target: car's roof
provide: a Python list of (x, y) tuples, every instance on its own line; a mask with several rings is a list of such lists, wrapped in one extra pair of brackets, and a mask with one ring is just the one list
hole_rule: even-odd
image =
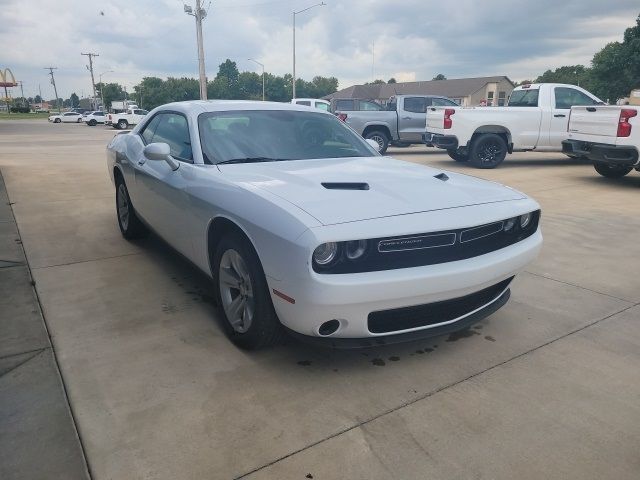
[(323, 99), (311, 98), (296, 98), (291, 101), (314, 101), (326, 103), (331, 103), (328, 101)]
[[(173, 110), (194, 115), (207, 112), (246, 110), (275, 110), (296, 111), (309, 112), (309, 107), (307, 106), (288, 103), (239, 100), (194, 100), (192, 101), (174, 102), (157, 107), (158, 110)], [(321, 110), (317, 112), (331, 114)]]

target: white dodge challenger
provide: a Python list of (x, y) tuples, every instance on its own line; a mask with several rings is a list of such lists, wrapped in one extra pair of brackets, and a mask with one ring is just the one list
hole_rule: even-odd
[(229, 101), (194, 101), (168, 104), (155, 109), (131, 131), (116, 135), (107, 147), (108, 168), (116, 189), (117, 220), (124, 238), (133, 239), (152, 230), (212, 278), (225, 329), (231, 340), (243, 348), (259, 348), (276, 342), (284, 332), (338, 347), (379, 345), (462, 330), (499, 309), (510, 297), (509, 283), (537, 255), (542, 245), (539, 204), (520, 192), (492, 182), (381, 156), (376, 149), (332, 114), (291, 104)]

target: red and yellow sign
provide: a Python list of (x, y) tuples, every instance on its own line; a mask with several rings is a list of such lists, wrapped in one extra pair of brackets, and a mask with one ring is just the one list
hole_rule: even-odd
[(0, 70), (0, 87), (14, 87), (18, 85), (13, 74), (10, 69), (6, 68), (4, 71)]

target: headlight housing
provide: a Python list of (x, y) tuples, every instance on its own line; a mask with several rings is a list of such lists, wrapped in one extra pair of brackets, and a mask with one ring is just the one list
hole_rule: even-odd
[(338, 252), (338, 244), (335, 242), (328, 242), (320, 245), (314, 250), (313, 255), (313, 259), (316, 264), (322, 266), (326, 266), (330, 264), (336, 260)]
[(532, 218), (532, 214), (530, 212), (520, 216), (520, 224), (521, 228), (525, 229), (530, 223)]

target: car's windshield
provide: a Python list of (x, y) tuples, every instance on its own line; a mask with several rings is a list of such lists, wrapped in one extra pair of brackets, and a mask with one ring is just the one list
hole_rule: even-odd
[(521, 90), (514, 90), (512, 93), (507, 106), (526, 107), (537, 107), (538, 103), (539, 89), (523, 89)]
[(375, 149), (368, 145), (363, 139), (334, 116), (322, 113), (284, 110), (240, 110), (203, 113), (198, 118), (201, 145), (206, 161), (213, 163), (240, 163), (254, 161), (276, 161), (352, 157), (370, 157), (378, 154)]

